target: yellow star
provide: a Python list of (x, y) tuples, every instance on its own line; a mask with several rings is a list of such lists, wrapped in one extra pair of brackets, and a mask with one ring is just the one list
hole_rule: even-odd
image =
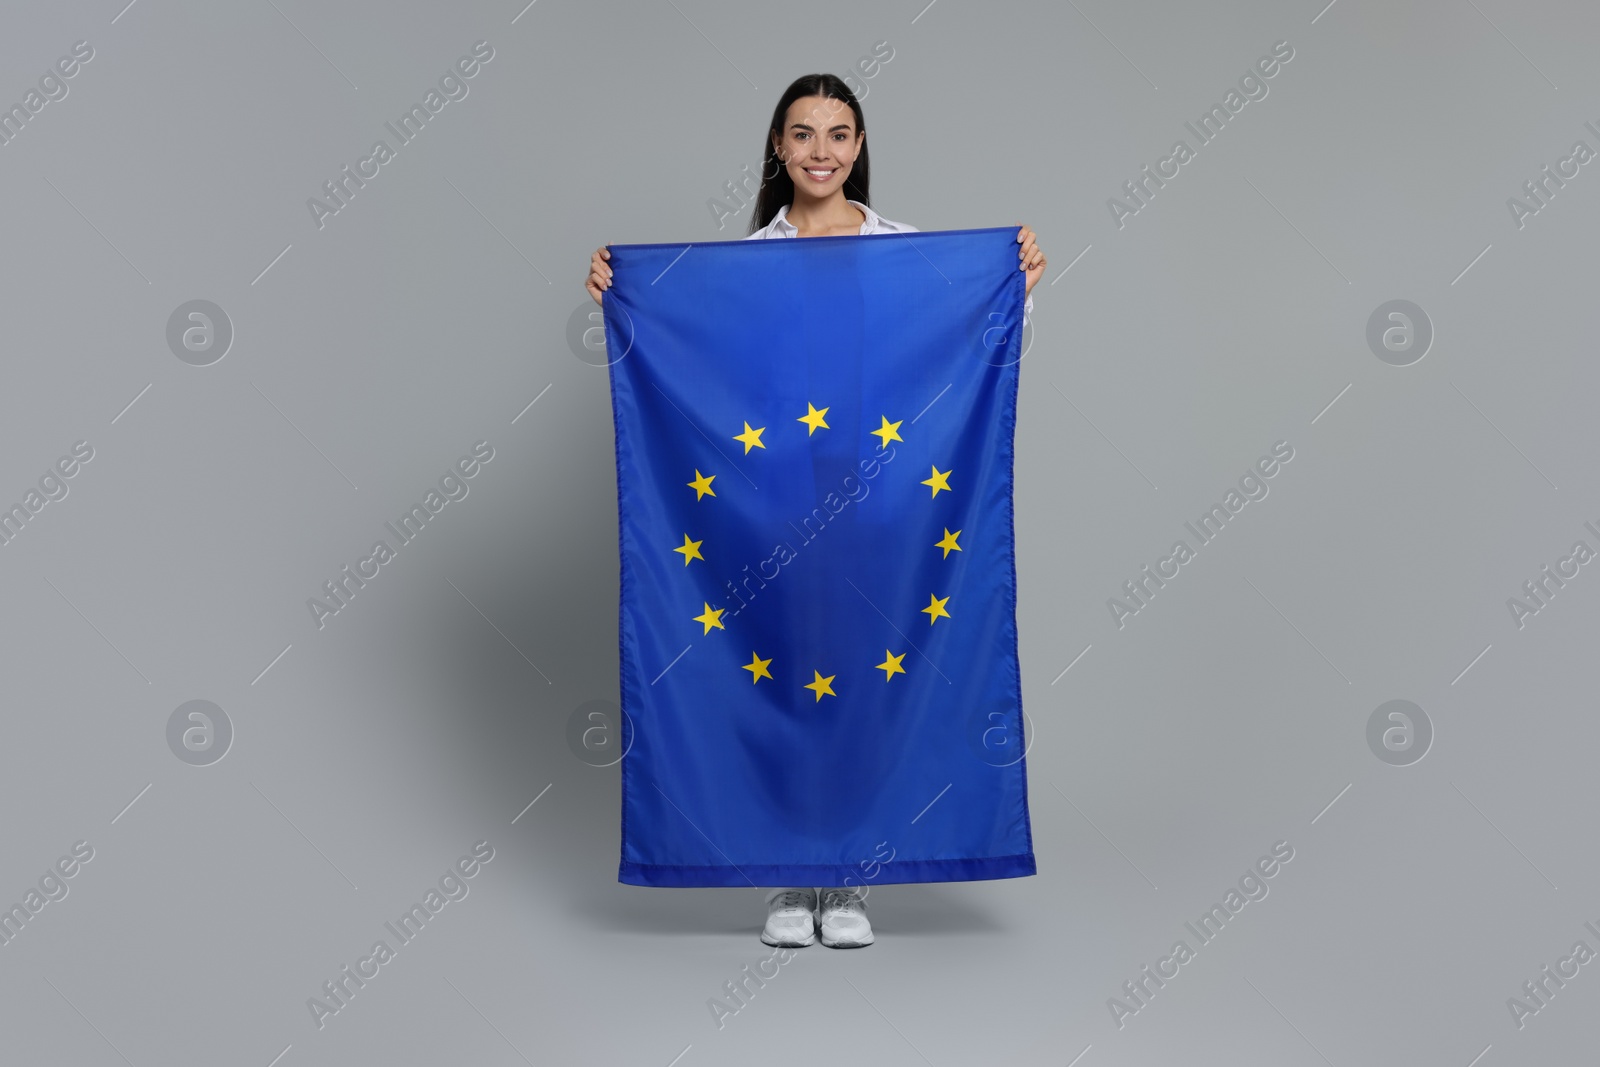
[(961, 547), (955, 542), (962, 531), (958, 530), (953, 533), (944, 527), (944, 539), (935, 543), (935, 547), (941, 547), (944, 551), (944, 558), (947, 558), (951, 550), (962, 551)]
[(715, 492), (711, 488), (711, 482), (717, 475), (705, 476), (695, 469), (696, 479), (686, 484), (695, 489), (697, 494), (697, 501), (706, 495), (716, 496)]
[(948, 477), (952, 471), (939, 472), (935, 464), (932, 468), (932, 477), (919, 483), (933, 487), (930, 495), (935, 496), (939, 490), (951, 491), (948, 482)]
[(692, 541), (686, 533), (684, 539), (684, 545), (674, 549), (674, 551), (684, 554), (686, 567), (692, 559), (699, 559), (704, 561), (704, 557), (700, 554), (699, 547), (704, 541)]
[(886, 447), (891, 440), (904, 442), (897, 431), (903, 420), (891, 423), (886, 416), (881, 416), (882, 422), (881, 428), (870, 432), (880, 437), (882, 441), (880, 448)]
[(744, 424), (744, 432), (740, 435), (734, 435), (734, 439), (744, 443), (746, 455), (754, 447), (766, 448), (764, 444), (760, 439), (760, 435), (766, 427), (752, 429), (747, 420)]
[(876, 669), (883, 669), (886, 673), (886, 682), (890, 680), (895, 673), (907, 673), (900, 665), (905, 656), (904, 652), (897, 656), (892, 654), (886, 649), (886, 661), (876, 666)]
[(762, 660), (753, 650), (751, 664), (743, 665), (742, 669), (751, 670), (753, 684), (763, 677), (771, 679), (774, 677), (766, 669), (773, 659)]
[(831, 688), (831, 683), (836, 676), (829, 676), (825, 678), (818, 672), (814, 670), (814, 682), (803, 687), (813, 690), (816, 696), (816, 701), (820, 702), (823, 695), (836, 695)]
[(920, 611), (930, 615), (930, 627), (940, 617), (951, 618), (944, 606), (951, 597), (939, 598), (930, 594), (930, 605)]
[(725, 629), (720, 617), (726, 609), (711, 609), (708, 603), (704, 603), (704, 613), (700, 616), (696, 616), (695, 620), (703, 623), (705, 627), (703, 635), (708, 634), (712, 628)]
[(808, 438), (818, 428), (830, 428), (823, 418), (830, 408), (817, 409), (808, 402), (808, 414), (800, 417), (796, 420), (808, 424)]

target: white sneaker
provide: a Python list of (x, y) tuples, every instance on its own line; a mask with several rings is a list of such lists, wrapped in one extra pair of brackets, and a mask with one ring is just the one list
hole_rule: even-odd
[(774, 888), (765, 895), (769, 914), (760, 940), (767, 945), (782, 947), (804, 947), (813, 944), (816, 939), (815, 925), (813, 912), (817, 904), (817, 895), (811, 887)]
[(818, 916), (822, 945), (833, 948), (846, 948), (863, 947), (873, 943), (874, 936), (865, 912), (866, 903), (858, 888), (824, 888), (821, 892), (821, 901)]

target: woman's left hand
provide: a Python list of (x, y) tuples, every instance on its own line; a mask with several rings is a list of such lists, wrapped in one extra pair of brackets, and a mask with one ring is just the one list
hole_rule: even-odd
[(1016, 239), (1020, 243), (1019, 258), (1019, 268), (1025, 271), (1026, 284), (1024, 293), (1029, 293), (1042, 276), (1047, 264), (1046, 258), (1035, 242), (1035, 232), (1028, 227), (1019, 223), (1020, 228)]

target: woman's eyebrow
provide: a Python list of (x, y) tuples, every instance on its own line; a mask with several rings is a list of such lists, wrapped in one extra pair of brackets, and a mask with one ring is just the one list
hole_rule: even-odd
[[(798, 128), (814, 132), (814, 128), (806, 123), (798, 122), (791, 124), (791, 129)], [(842, 130), (849, 131), (853, 128), (849, 124), (841, 123), (830, 127), (830, 131), (837, 130)]]

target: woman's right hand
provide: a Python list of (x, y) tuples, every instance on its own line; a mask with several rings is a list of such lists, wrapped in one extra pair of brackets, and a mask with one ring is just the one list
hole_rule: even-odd
[(609, 249), (603, 245), (592, 255), (590, 272), (586, 280), (585, 287), (597, 304), (602, 304), (602, 292), (611, 285), (612, 270), (606, 262), (609, 258)]

